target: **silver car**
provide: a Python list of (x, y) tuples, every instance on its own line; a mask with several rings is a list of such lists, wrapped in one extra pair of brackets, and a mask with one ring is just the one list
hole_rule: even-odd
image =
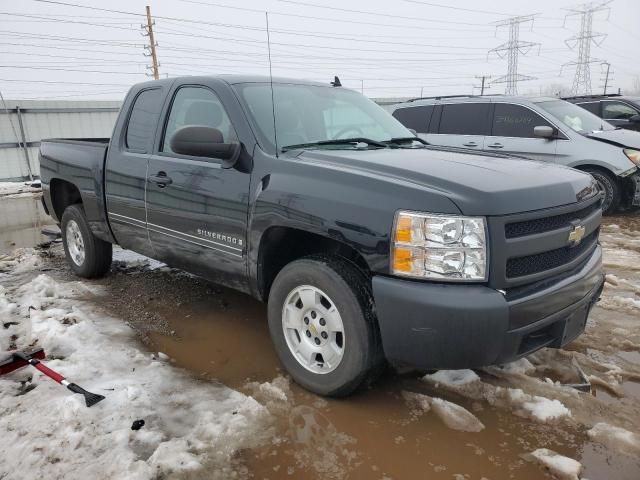
[(640, 132), (619, 129), (586, 110), (568, 102), (555, 98), (544, 97), (534, 98), (495, 95), (497, 96), (463, 96), (417, 99), (391, 107), (392, 114), (407, 127), (417, 132), (418, 136), (432, 144), (511, 154), (572, 167), (588, 172), (596, 179), (603, 193), (603, 209), (605, 213), (611, 213), (619, 208), (629, 209), (640, 205)]

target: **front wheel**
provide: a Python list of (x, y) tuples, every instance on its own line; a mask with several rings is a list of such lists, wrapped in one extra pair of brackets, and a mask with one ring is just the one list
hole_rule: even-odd
[(63, 245), (68, 264), (76, 275), (86, 278), (94, 278), (103, 276), (109, 270), (112, 260), (112, 245), (94, 236), (90, 229), (83, 208), (79, 203), (67, 207), (62, 215), (61, 224), (61, 229)]
[(281, 361), (296, 382), (305, 388), (317, 394), (331, 396), (344, 396), (353, 392), (379, 369), (383, 361), (377, 326), (372, 308), (372, 299), (366, 276), (350, 262), (337, 257), (316, 256), (294, 261), (283, 268), (276, 277), (269, 294), (268, 309), (269, 328), (273, 342)]
[(594, 169), (585, 169), (584, 171), (592, 176), (596, 181), (600, 190), (603, 195), (603, 202), (602, 204), (603, 214), (608, 215), (613, 214), (619, 207), (621, 200), (621, 193), (619, 184), (616, 178), (612, 175), (603, 171)]

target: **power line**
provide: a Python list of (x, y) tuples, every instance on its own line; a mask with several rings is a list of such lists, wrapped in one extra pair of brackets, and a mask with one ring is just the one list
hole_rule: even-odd
[(434, 3), (415, 0), (402, 0), (409, 3), (410, 3), (441, 8), (446, 9), (450, 9), (458, 11), (465, 11), (474, 13), (478, 13), (496, 15), (508, 16), (510, 15), (503, 12), (490, 11), (486, 10), (463, 8), (458, 6), (454, 6)]
[[(381, 27), (419, 30), (424, 31), (424, 27), (420, 26), (391, 24), (342, 19), (289, 13), (269, 11), (270, 15), (309, 19), (311, 20), (340, 23), (365, 25)], [(264, 10), (255, 9), (244, 7), (239, 7), (210, 2), (199, 1), (195, 0), (179, 0), (183, 2), (202, 5), (212, 7), (224, 8), (263, 14)], [(440, 28), (436, 27), (429, 27), (430, 30), (442, 30), (451, 31), (452, 27), (444, 27)], [(469, 31), (469, 29), (464, 29), (465, 33)], [(48, 0), (34, 0), (37, 1), (50, 1)]]
[(470, 26), (475, 26), (488, 27), (484, 24), (472, 23), (452, 21), (414, 16), (411, 17), (385, 13), (371, 12), (360, 10), (341, 8), (335, 6), (321, 5), (315, 3), (299, 1), (300, 0), (277, 0), (278, 2), (297, 5), (306, 7), (310, 7), (324, 9), (328, 9), (332, 11), (338, 11), (350, 13), (355, 13), (373, 16), (379, 16), (387, 18), (395, 18), (399, 19), (432, 23), (457, 25)]

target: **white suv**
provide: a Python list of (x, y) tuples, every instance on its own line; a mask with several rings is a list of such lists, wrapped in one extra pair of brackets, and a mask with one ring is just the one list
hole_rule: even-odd
[(617, 128), (584, 109), (565, 101), (555, 98), (532, 98), (495, 95), (497, 96), (463, 96), (416, 99), (391, 107), (392, 115), (430, 144), (457, 147), (474, 150), (500, 152), (577, 168), (593, 175), (603, 192), (603, 211), (610, 214), (619, 207), (629, 209), (640, 205), (640, 133)]

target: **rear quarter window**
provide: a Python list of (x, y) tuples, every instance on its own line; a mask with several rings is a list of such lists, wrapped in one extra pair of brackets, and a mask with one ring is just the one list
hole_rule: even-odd
[(142, 90), (134, 101), (127, 125), (125, 140), (125, 145), (127, 149), (144, 153), (151, 152), (154, 135), (162, 106), (163, 96), (161, 88)]

